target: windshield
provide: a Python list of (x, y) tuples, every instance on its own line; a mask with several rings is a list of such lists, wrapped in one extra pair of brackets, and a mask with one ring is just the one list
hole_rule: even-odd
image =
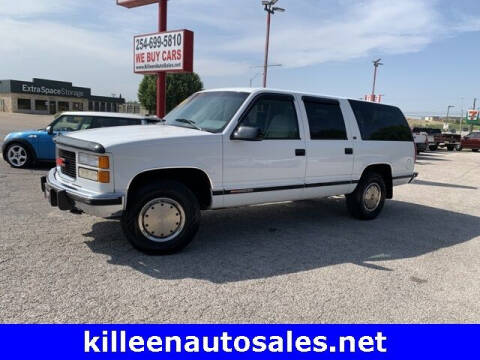
[(90, 117), (86, 118), (82, 116), (76, 116), (64, 115), (56, 119), (51, 125), (54, 132), (63, 132), (76, 131), (81, 129), (85, 129), (90, 127), (91, 119)]
[(195, 128), (211, 132), (219, 132), (223, 130), (238, 110), (248, 96), (249, 93), (228, 91), (221, 91), (217, 92), (208, 92), (195, 94), (179, 105), (166, 116), (165, 120), (168, 125), (183, 127)]

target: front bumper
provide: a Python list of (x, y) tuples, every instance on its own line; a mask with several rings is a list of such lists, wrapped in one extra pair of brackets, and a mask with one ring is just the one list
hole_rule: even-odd
[(45, 197), (52, 207), (57, 207), (63, 211), (69, 211), (85, 213), (104, 218), (115, 218), (121, 216), (123, 209), (123, 196), (119, 194), (99, 194), (93, 193), (84, 189), (77, 189), (62, 183), (57, 180), (56, 175), (57, 169), (54, 168), (49, 171), (48, 175), (41, 178), (41, 188)]

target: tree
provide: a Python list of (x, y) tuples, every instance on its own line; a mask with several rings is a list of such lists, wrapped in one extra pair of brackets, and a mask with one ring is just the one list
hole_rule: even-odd
[[(184, 100), (194, 93), (203, 89), (203, 84), (198, 74), (194, 73), (182, 73), (180, 74), (167, 74), (167, 90), (166, 109), (167, 113)], [(156, 75), (145, 75), (139, 86), (138, 97), (140, 102), (151, 114), (155, 114), (156, 104)]]
[(138, 97), (140, 102), (149, 112), (151, 114), (155, 113), (156, 105), (156, 76), (152, 75), (146, 75), (140, 83), (138, 93)]

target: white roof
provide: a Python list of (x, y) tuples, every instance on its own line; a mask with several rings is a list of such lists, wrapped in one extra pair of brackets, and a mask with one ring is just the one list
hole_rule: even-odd
[(271, 92), (285, 94), (296, 94), (310, 96), (314, 96), (326, 98), (337, 99), (349, 99), (347, 98), (338, 96), (328, 95), (316, 93), (312, 93), (297, 91), (281, 89), (269, 88), (257, 88), (239, 87), (237, 88), (228, 88), (210, 89), (202, 91), (203, 92), (227, 91), (238, 92), (243, 92), (251, 94), (252, 93)]
[(67, 112), (63, 112), (59, 115), (83, 116), (92, 116), (105, 117), (128, 118), (137, 119), (156, 118), (153, 116), (145, 116), (137, 114), (126, 113), (114, 112), (97, 112), (81, 111), (71, 112), (73, 111), (69, 111)]

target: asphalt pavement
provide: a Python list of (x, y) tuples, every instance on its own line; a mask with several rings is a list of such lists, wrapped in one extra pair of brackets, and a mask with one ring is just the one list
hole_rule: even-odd
[[(388, 201), (381, 216), (374, 221), (364, 222), (349, 217), (342, 197), (308, 201), (203, 212), (201, 229), (193, 243), (180, 254), (161, 257), (147, 256), (133, 249), (123, 235), (118, 222), (61, 212), (47, 204), (40, 190), (40, 177), (46, 173), (50, 165), (43, 165), (29, 170), (13, 169), (0, 159), (0, 323), (101, 323), (105, 322), (192, 323), (446, 323), (478, 323), (480, 319), (480, 153), (440, 151), (419, 156), (416, 168), (420, 175), (416, 183), (395, 188), (393, 200)], [(0, 114), (0, 142), (9, 130), (45, 127), (50, 117)]]

